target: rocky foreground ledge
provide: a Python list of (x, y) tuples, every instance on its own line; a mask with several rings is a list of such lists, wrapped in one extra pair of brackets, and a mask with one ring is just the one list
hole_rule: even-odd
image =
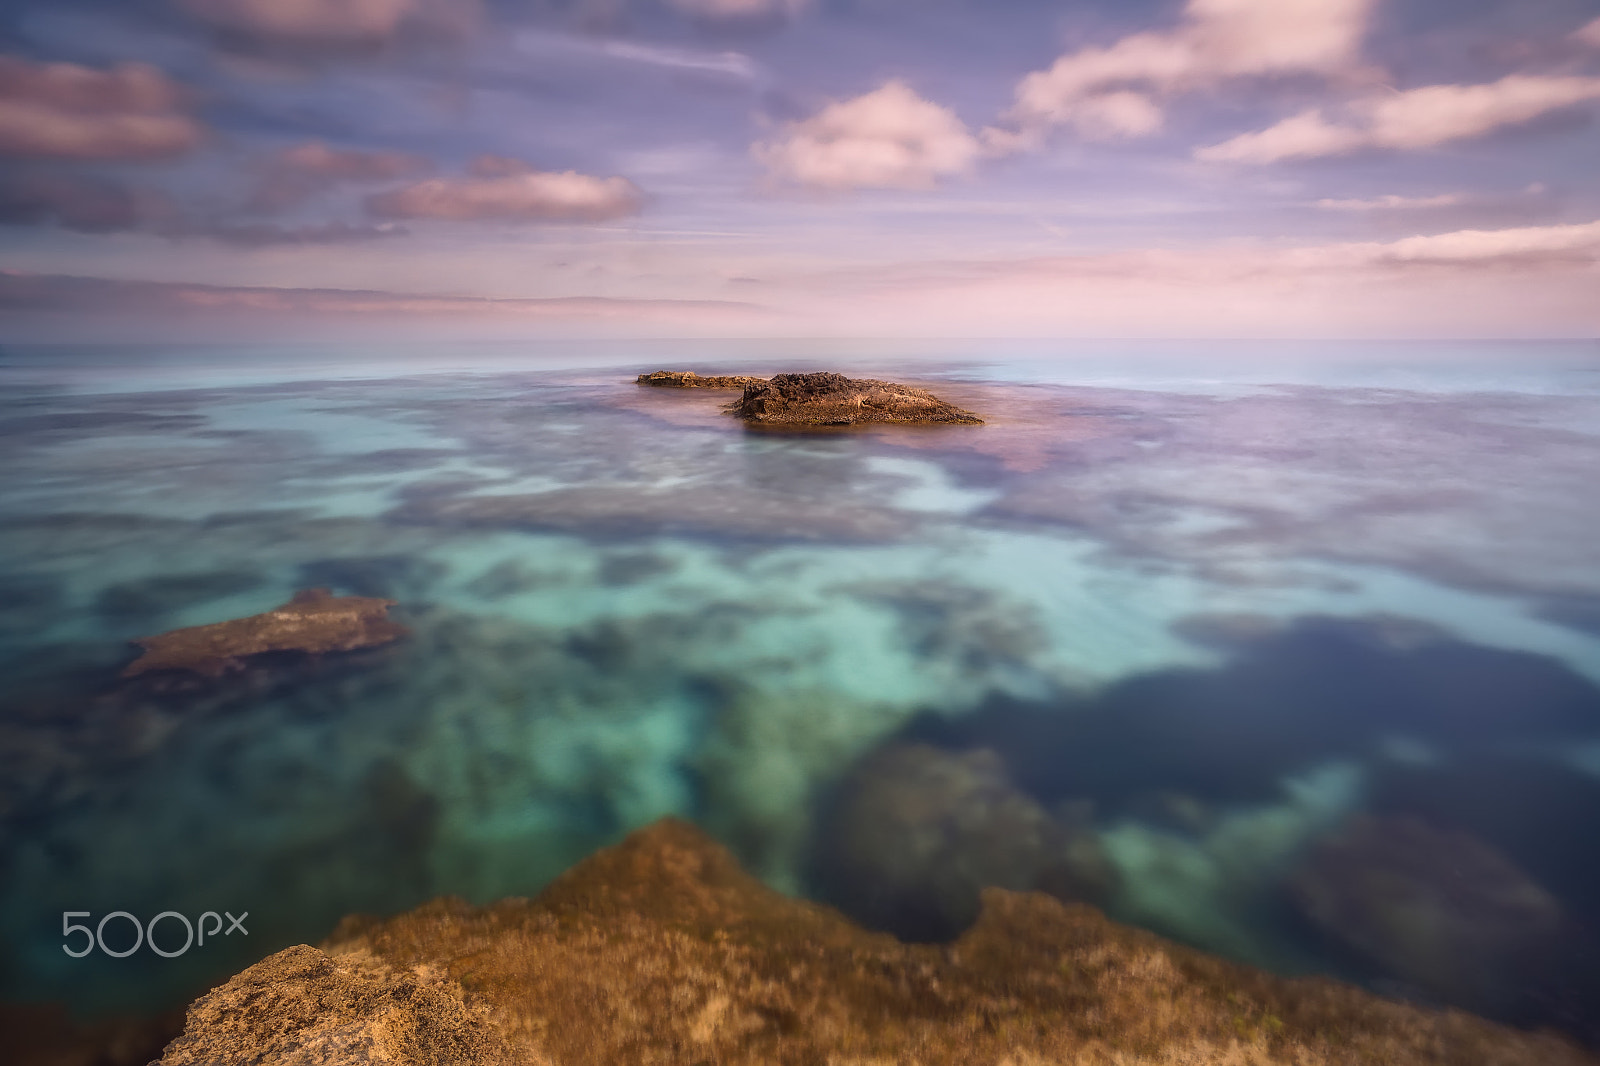
[(533, 900), (509, 899), (480, 910), (447, 898), (389, 920), (347, 919), (323, 947), (296, 946), (265, 959), (190, 1005), (185, 1033), (168, 1046), (161, 1065), (365, 1063), (578, 1066), (626, 1064), (845, 1064), (1148, 1066), (1405, 1066), (1424, 1063), (1484, 1066), (1595, 1066), (1598, 1061), (1554, 1036), (1516, 1032), (1458, 1012), (1435, 1012), (1395, 1003), (1325, 979), (1284, 979), (1219, 960), (1109, 921), (1094, 909), (1038, 894), (987, 890), (978, 923), (950, 946), (912, 945), (856, 927), (831, 909), (778, 895), (744, 872), (725, 850), (685, 823), (668, 818), (581, 863)]
[(743, 388), (743, 396), (726, 409), (753, 424), (773, 426), (840, 426), (864, 423), (939, 424), (983, 424), (983, 419), (937, 398), (924, 389), (872, 379), (850, 379), (836, 373), (778, 374), (769, 379), (750, 377), (700, 377), (692, 372), (658, 371), (638, 377), (639, 384), (688, 388)]

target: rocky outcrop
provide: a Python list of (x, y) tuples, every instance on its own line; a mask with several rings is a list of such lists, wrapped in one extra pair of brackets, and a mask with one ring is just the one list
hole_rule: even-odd
[(1117, 879), (1092, 830), (1070, 818), (1057, 819), (1011, 785), (1000, 757), (989, 749), (954, 754), (927, 744), (900, 743), (873, 754), (848, 775), (821, 830), (815, 873), (829, 899), (859, 921), (913, 940), (947, 940), (965, 930), (978, 916), (981, 890), (991, 886), (1021, 891), (1043, 890), (1063, 900), (1105, 903)]
[(637, 384), (661, 387), (726, 389), (741, 389), (766, 383), (766, 378), (740, 375), (726, 376), (701, 376), (691, 371), (673, 371), (661, 370), (646, 374), (640, 374), (637, 379)]
[(669, 818), (589, 858), (533, 899), (508, 899), (482, 909), (443, 899), (391, 920), (347, 919), (323, 948), (293, 947), (256, 965), (190, 1007), (186, 1032), (168, 1048), (162, 1066), (220, 1063), (521, 1063), (560, 1066), (717, 1063), (723, 1066), (818, 1063), (941, 1066), (1010, 1063), (1280, 1066), (1401, 1066), (1471, 1062), (1477, 1066), (1596, 1066), (1596, 1061), (1558, 1038), (1512, 1031), (1462, 1014), (1425, 1011), (1322, 979), (1285, 980), (1176, 946), (1153, 935), (1115, 925), (1089, 906), (1064, 904), (1048, 896), (987, 889), (977, 924), (950, 946), (910, 945), (857, 928), (831, 909), (778, 895), (743, 872), (727, 852), (689, 825)]
[(132, 641), (145, 652), (121, 672), (125, 679), (158, 670), (185, 671), (213, 677), (241, 668), (246, 658), (270, 652), (299, 652), (313, 654), (350, 651), (389, 643), (407, 634), (406, 628), (387, 618), (387, 609), (395, 604), (392, 600), (356, 596), (334, 597), (327, 589), (308, 589), (297, 593), (289, 603), (265, 613), (208, 625), (184, 628)]
[(778, 374), (768, 381), (747, 385), (742, 397), (729, 409), (754, 425), (836, 426), (862, 423), (981, 424), (982, 418), (942, 401), (923, 389), (871, 379), (850, 379), (836, 373)]
[(1292, 879), (1292, 893), (1304, 915), (1324, 933), (1395, 978), (1446, 1001), (1489, 1013), (1511, 1013), (1536, 974), (1553, 972), (1565, 918), (1557, 900), (1493, 848), (1465, 832), (1438, 830), (1419, 818), (1362, 816), (1317, 849)]
[(167, 1047), (161, 1066), (214, 1066), (221, 1063), (294, 1064), (298, 1066), (336, 1066), (357, 1063), (499, 1066), (512, 1064), (502, 1032), (488, 1019), (488, 1006), (480, 1000), (469, 1007), (464, 1001), (461, 986), (434, 967), (422, 965), (403, 970), (355, 951), (333, 957), (302, 944), (279, 952), (246, 970), (190, 1005), (185, 1033)]

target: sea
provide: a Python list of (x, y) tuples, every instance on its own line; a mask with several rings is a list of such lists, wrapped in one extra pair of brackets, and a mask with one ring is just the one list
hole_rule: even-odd
[[(395, 914), (436, 896), (529, 896), (590, 853), (665, 815), (697, 822), (777, 891), (822, 899), (903, 936), (959, 936), (959, 924), (900, 927), (874, 876), (903, 887), (930, 868), (828, 870), (831, 834), (932, 832), (936, 866), (1026, 889), (1029, 871), (989, 870), (962, 843), (1014, 824), (1067, 826), (1105, 869), (1096, 903), (1117, 919), (1282, 974), (1326, 974), (1392, 996), (1597, 1038), (1600, 902), (1600, 344), (1593, 342), (1072, 342), (933, 340), (10, 346), (0, 351), (0, 1001), (62, 1001), (80, 1018), (168, 1009), (285, 945), (323, 940), (346, 914)], [(266, 612), (305, 588), (391, 600), (405, 640), (348, 654), (269, 656), (222, 677), (121, 678), (139, 637)], [(641, 387), (635, 377), (658, 368), (746, 374), (823, 370), (917, 384), (986, 419), (984, 426), (864, 426), (780, 432), (748, 427), (723, 409), (736, 392)], [(966, 788), (914, 825), (850, 806), (894, 746), (967, 770), (924, 774), (907, 789)]]

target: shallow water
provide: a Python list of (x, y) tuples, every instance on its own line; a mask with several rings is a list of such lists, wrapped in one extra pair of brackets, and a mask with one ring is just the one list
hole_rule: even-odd
[[(0, 998), (62, 998), (82, 1013), (167, 1006), (284, 944), (319, 940), (347, 912), (392, 912), (445, 892), (479, 901), (532, 892), (593, 849), (665, 813), (698, 820), (773, 885), (874, 915), (819, 859), (848, 767), (893, 739), (999, 753), (1011, 785), (1042, 808), (1070, 810), (1114, 868), (1111, 913), (1207, 948), (1287, 972), (1325, 971), (1425, 1002), (1446, 1001), (1593, 1036), (1597, 986), (1573, 960), (1487, 947), (1493, 994), (1440, 987), (1314, 926), (1290, 901), (1310, 855), (1362, 813), (1418, 818), (1487, 846), (1548, 897), (1569, 941), (1588, 944), (1600, 906), (1600, 366), (1592, 345), (1481, 349), (1250, 350), (1230, 364), (1215, 347), (1076, 353), (1071, 363), (1013, 345), (941, 363), (872, 351), (874, 375), (922, 380), (989, 424), (777, 434), (748, 431), (718, 409), (725, 394), (637, 388), (633, 375), (665, 365), (764, 373), (794, 353), (756, 350), (701, 366), (678, 349), (381, 360), (352, 353), (33, 351), (0, 361), (0, 820)], [(413, 636), (397, 646), (173, 688), (119, 684), (133, 637), (266, 611), (308, 586), (392, 598)], [(249, 912), (248, 930), (171, 958), (64, 954), (61, 912)]]

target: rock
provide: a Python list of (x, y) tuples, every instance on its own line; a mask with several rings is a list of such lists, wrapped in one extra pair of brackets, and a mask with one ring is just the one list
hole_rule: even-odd
[(1336, 836), (1321, 844), (1291, 880), (1291, 892), (1303, 914), (1326, 934), (1391, 975), (1451, 1003), (1487, 1013), (1511, 1013), (1533, 974), (1552, 972), (1564, 920), (1558, 901), (1496, 850), (1466, 832), (1437, 830), (1417, 817), (1360, 816)]
[(389, 1063), (493, 1066), (511, 1062), (504, 1039), (482, 1003), (466, 1004), (460, 986), (433, 967), (423, 965), (399, 971), (383, 962), (350, 952), (333, 958), (308, 945), (287, 948), (247, 969), (190, 1005), (184, 1034), (167, 1047), (161, 1066), (212, 1066), (219, 1063), (293, 1064), (297, 1066), (341, 1066), (353, 1063)]
[(742, 388), (765, 384), (766, 379), (752, 376), (701, 376), (691, 371), (670, 371), (663, 370), (641, 375), (637, 378), (637, 384), (661, 387), (727, 389)]
[(1010, 784), (1000, 757), (989, 749), (956, 754), (927, 744), (892, 744), (865, 759), (846, 779), (821, 830), (816, 874), (828, 898), (860, 922), (913, 940), (948, 940), (977, 919), (981, 889), (992, 886), (1021, 891), (1042, 890), (1063, 899), (1100, 903), (1108, 899), (1117, 879), (1096, 838), (1085, 826), (1057, 820)]
[(243, 658), (270, 652), (294, 651), (317, 654), (378, 646), (401, 638), (408, 630), (386, 617), (393, 600), (354, 596), (335, 597), (325, 588), (298, 591), (289, 603), (265, 613), (219, 623), (178, 629), (152, 637), (132, 641), (146, 651), (121, 672), (126, 679), (154, 670), (189, 671), (213, 678), (242, 667)]
[(1109, 923), (1097, 910), (1044, 896), (988, 889), (977, 924), (951, 946), (910, 945), (860, 929), (826, 907), (777, 894), (743, 872), (725, 850), (685, 823), (667, 818), (580, 863), (533, 900), (511, 898), (482, 909), (443, 899), (389, 920), (348, 918), (321, 951), (302, 946), (272, 956), (190, 1007), (185, 1034), (169, 1047), (161, 1064), (380, 1062), (393, 1063), (512, 1062), (555, 1066), (841, 1064), (1204, 1064), (1248, 1066), (1446, 1066), (1596, 1066), (1596, 1060), (1552, 1035), (1521, 1033), (1464, 1015), (1400, 1005), (1325, 979), (1281, 979)]
[(730, 410), (752, 423), (764, 425), (847, 425), (861, 423), (943, 423), (982, 424), (982, 418), (957, 408), (918, 388), (870, 379), (852, 380), (835, 373), (780, 374), (767, 381), (750, 384)]

